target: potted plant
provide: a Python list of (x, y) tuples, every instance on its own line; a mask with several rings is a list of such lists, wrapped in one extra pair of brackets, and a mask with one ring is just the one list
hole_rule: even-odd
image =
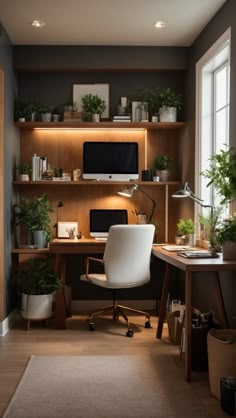
[(214, 154), (210, 157), (210, 167), (201, 173), (204, 177), (209, 179), (207, 186), (213, 185), (218, 194), (221, 196), (220, 204), (225, 204), (231, 201), (236, 198), (236, 152), (235, 148), (231, 147), (224, 150), (220, 150), (220, 153)]
[(21, 101), (17, 101), (15, 102), (14, 111), (14, 116), (16, 121), (21, 122), (25, 122), (25, 106), (23, 102)]
[(32, 172), (31, 164), (28, 162), (21, 162), (17, 168), (19, 171), (19, 176), (21, 181), (29, 181), (30, 176)]
[(49, 257), (47, 258), (36, 258), (28, 260), (26, 264), (18, 272), (15, 280), (17, 288), (21, 295), (21, 303), (20, 312), (22, 316), (27, 322), (27, 329), (29, 329), (30, 321), (33, 320), (46, 320), (52, 316), (52, 311), (53, 295), (55, 291), (61, 287), (61, 282), (59, 277), (54, 272), (51, 266), (51, 261)]
[(106, 109), (105, 100), (104, 100), (100, 97), (98, 95), (86, 94), (81, 98), (82, 104), (83, 117), (84, 121), (94, 121), (99, 122), (100, 120), (101, 115), (104, 111)]
[(169, 173), (170, 173), (170, 169), (172, 165), (172, 161), (170, 157), (168, 155), (162, 154), (158, 154), (155, 158), (152, 165), (154, 170), (156, 171), (156, 177), (157, 175), (160, 179), (160, 181), (168, 181)]
[(180, 110), (182, 107), (182, 95), (175, 92), (170, 88), (168, 86), (167, 88), (163, 88), (159, 93), (159, 118), (160, 122), (176, 122), (177, 118), (177, 110)]
[(235, 216), (230, 219), (226, 221), (223, 221), (222, 224), (219, 229), (218, 233), (216, 237), (218, 244), (222, 246), (223, 259), (226, 260), (236, 260), (236, 216)]
[(40, 116), (42, 121), (45, 122), (50, 122), (52, 117), (52, 106), (51, 106), (47, 104), (41, 104), (38, 109), (38, 113)]
[(53, 210), (46, 194), (40, 196), (36, 196), (31, 199), (27, 197), (23, 196), (21, 201), (22, 202), (15, 206), (16, 222), (17, 225), (23, 225), (28, 233), (29, 235), (29, 242), (31, 242), (31, 236), (33, 233), (34, 241), (34, 245), (38, 248), (45, 248), (50, 240), (52, 235), (51, 230), (51, 219), (49, 215)]
[(196, 244), (196, 237), (194, 232), (195, 228), (195, 224), (190, 217), (189, 219), (185, 220), (184, 219), (180, 219), (177, 224), (177, 228), (179, 235), (181, 235), (184, 240), (184, 244), (186, 245), (195, 246)]

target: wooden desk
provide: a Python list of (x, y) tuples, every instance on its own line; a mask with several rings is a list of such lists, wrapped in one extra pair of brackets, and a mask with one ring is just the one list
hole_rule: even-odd
[[(77, 239), (73, 240), (65, 239), (55, 239), (49, 243), (49, 254), (55, 254), (55, 269), (56, 273), (60, 276), (62, 282), (65, 286), (66, 271), (67, 259), (66, 254), (103, 254), (106, 243), (106, 241), (100, 241), (93, 239)], [(70, 290), (63, 285), (63, 288), (57, 291), (56, 296), (55, 312), (54, 313), (53, 326), (57, 329), (66, 329), (66, 318), (71, 315), (70, 308), (71, 303), (70, 298)]]
[(213, 272), (214, 288), (215, 288), (217, 303), (221, 325), (224, 327), (228, 327), (228, 323), (225, 311), (224, 303), (222, 295), (219, 277), (219, 272), (224, 271), (236, 271), (236, 261), (223, 261), (221, 254), (219, 258), (211, 259), (188, 259), (178, 256), (176, 252), (169, 252), (161, 248), (155, 246), (153, 249), (153, 255), (166, 262), (166, 267), (163, 285), (160, 307), (159, 318), (157, 332), (157, 338), (161, 338), (166, 311), (169, 279), (171, 266), (174, 266), (185, 272), (185, 353), (185, 377), (187, 381), (191, 381), (191, 340), (192, 318), (192, 303), (191, 299), (192, 293), (192, 273), (197, 272)]

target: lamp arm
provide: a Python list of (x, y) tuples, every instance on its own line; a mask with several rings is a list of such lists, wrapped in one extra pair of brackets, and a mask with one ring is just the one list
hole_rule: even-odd
[(139, 187), (141, 186), (135, 185), (136, 189), (140, 190), (144, 195), (152, 201), (152, 209), (151, 213), (149, 217), (149, 222), (147, 223), (151, 223), (152, 221), (153, 216), (156, 205), (156, 204), (155, 200), (151, 198), (151, 196), (146, 193), (142, 188)]

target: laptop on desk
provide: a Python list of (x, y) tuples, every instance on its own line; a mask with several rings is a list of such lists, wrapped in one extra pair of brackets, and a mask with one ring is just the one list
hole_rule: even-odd
[(109, 228), (113, 225), (122, 224), (128, 224), (128, 214), (126, 209), (90, 209), (90, 236), (93, 237), (97, 240), (107, 240)]

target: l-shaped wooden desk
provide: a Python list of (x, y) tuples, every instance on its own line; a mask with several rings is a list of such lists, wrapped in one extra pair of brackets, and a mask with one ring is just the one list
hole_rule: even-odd
[[(176, 252), (169, 252), (158, 246), (153, 246), (152, 252), (154, 256), (166, 262), (166, 267), (163, 285), (157, 331), (157, 339), (162, 337), (163, 324), (165, 319), (170, 271), (172, 266), (184, 271), (185, 275), (185, 377), (187, 381), (191, 381), (191, 331), (192, 325), (191, 321), (192, 311), (192, 274), (196, 272), (212, 272), (218, 307), (220, 322), (223, 327), (228, 327), (228, 323), (225, 311), (219, 278), (219, 272), (224, 271), (236, 271), (236, 261), (223, 261), (222, 257), (211, 259), (188, 259), (180, 257)], [(66, 254), (103, 254), (106, 242), (93, 239), (67, 240), (69, 239), (54, 239), (50, 244), (48, 249), (42, 250), (16, 249), (11, 252), (18, 256), (21, 254), (55, 254), (56, 258), (56, 270), (60, 275), (62, 282), (65, 283), (66, 261)], [(66, 299), (63, 290), (57, 291), (54, 324), (57, 329), (64, 329), (67, 315)]]
[(185, 272), (185, 354), (185, 377), (187, 381), (191, 381), (191, 341), (192, 319), (192, 274), (198, 272), (213, 272), (214, 287), (215, 289), (219, 315), (221, 326), (228, 328), (228, 324), (220, 283), (219, 272), (226, 271), (236, 271), (236, 261), (223, 261), (221, 253), (219, 258), (213, 258), (189, 259), (179, 256), (177, 252), (169, 252), (162, 248), (154, 246), (153, 249), (153, 255), (166, 262), (166, 266), (161, 299), (157, 333), (157, 338), (162, 338), (162, 330), (166, 312), (168, 288), (171, 266), (177, 267), (177, 268)]

